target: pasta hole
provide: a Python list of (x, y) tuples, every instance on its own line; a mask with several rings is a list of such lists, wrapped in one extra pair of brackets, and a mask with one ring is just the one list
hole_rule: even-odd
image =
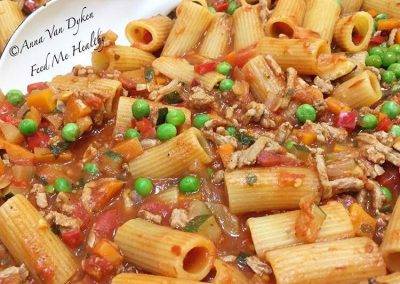
[(400, 252), (396, 252), (398, 253), (393, 253), (389, 254), (387, 259), (387, 263), (389, 263), (390, 270), (395, 271), (396, 271), (400, 270)]
[(207, 282), (211, 282), (214, 278), (215, 280), (216, 274), (217, 276), (217, 271), (215, 267), (213, 267), (207, 275), (202, 281)]
[(273, 24), (272, 23), (271, 29), (272, 35), (275, 37), (279, 36), (280, 34), (284, 34), (290, 38), (293, 36), (294, 31), (292, 27), (286, 23), (282, 22), (277, 22)]
[(145, 44), (148, 44), (153, 41), (153, 37), (151, 33), (151, 32), (144, 28), (140, 27), (137, 27), (132, 31), (131, 36), (134, 42)]
[(361, 15), (356, 18), (354, 22), (354, 26), (352, 32), (352, 38), (353, 44), (357, 46), (362, 44), (364, 42), (367, 35), (370, 32), (368, 26), (369, 28), (369, 23), (368, 18), (365, 17)]
[(197, 273), (202, 270), (204, 269), (204, 268), (208, 263), (208, 250), (204, 247), (196, 247), (192, 249), (185, 255), (185, 256), (183, 260), (183, 268), (186, 272), (191, 273)]

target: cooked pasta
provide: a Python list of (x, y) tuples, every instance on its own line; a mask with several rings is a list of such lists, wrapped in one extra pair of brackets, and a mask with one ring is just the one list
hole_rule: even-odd
[(388, 269), (393, 272), (400, 272), (400, 267), (398, 261), (400, 254), (400, 243), (398, 237), (398, 232), (400, 224), (399, 223), (396, 216), (400, 215), (400, 201), (397, 201), (393, 211), (392, 218), (389, 223), (381, 246), (382, 253), (387, 265)]
[(167, 17), (163, 16), (156, 16), (145, 20), (135, 20), (130, 22), (126, 27), (125, 33), (132, 46), (145, 51), (152, 52), (159, 50), (164, 45), (172, 27), (173, 23), (171, 19)]
[(333, 95), (336, 98), (352, 107), (357, 108), (365, 106), (370, 106), (377, 102), (382, 96), (382, 93), (380, 87), (379, 82), (375, 74), (370, 71), (365, 71), (360, 74), (348, 80), (340, 85), (334, 90)]
[(0, 28), (1, 26), (0, 33), (0, 54), (4, 49), (8, 41), (14, 32), (17, 28), (23, 21), (25, 17), (15, 1), (5, 0), (0, 2)]
[(340, 2), (342, 9), (341, 8), (341, 13), (344, 15), (356, 12), (360, 9), (364, 1), (365, 0), (344, 0)]
[[(266, 253), (266, 257), (273, 268), (277, 283), (358, 283), (363, 279), (371, 277), (380, 276), (386, 274), (385, 264), (377, 245), (370, 238), (351, 238), (351, 239), (303, 245), (275, 250)], [(340, 273), (337, 272), (340, 266)]]
[(196, 284), (203, 283), (201, 282), (184, 279), (169, 278), (169, 277), (149, 275), (147, 274), (125, 273), (123, 273), (114, 277), (111, 283), (114, 284), (145, 284), (149, 283), (158, 284)]
[[(368, 45), (372, 36), (374, 22), (372, 17), (369, 13), (365, 12), (358, 12), (352, 15), (345, 16), (338, 20), (335, 27), (334, 35), (334, 39), (337, 44), (345, 51), (352, 52), (357, 52), (365, 49)], [(357, 33), (361, 38), (358, 43), (354, 42), (353, 34)]]
[(222, 260), (216, 259), (214, 263), (215, 276), (212, 281), (212, 283), (219, 284), (231, 283), (232, 284), (244, 284), (249, 283), (249, 282), (243, 273), (238, 269), (231, 265), (226, 263)]
[(176, 79), (185, 83), (190, 84), (195, 77), (194, 66), (192, 65), (184, 59), (169, 57), (160, 57), (153, 62), (154, 69), (163, 74), (171, 79)]
[[(250, 218), (247, 221), (252, 237), (253, 243), (258, 256), (262, 258), (266, 252), (276, 249), (301, 244), (301, 240), (297, 239), (295, 232), (295, 221), (300, 211), (290, 211), (290, 212), (271, 215), (262, 217)], [(355, 236), (349, 214), (342, 204), (335, 202), (320, 207), (327, 216), (318, 234), (317, 242), (331, 241)], [(268, 227), (268, 231), (264, 229)]]
[(284, 68), (293, 67), (301, 74), (308, 74), (313, 75), (318, 74), (318, 57), (322, 54), (330, 53), (330, 48), (326, 41), (318, 39), (311, 40), (295, 39), (278, 39), (269, 37), (265, 37), (260, 42), (257, 47), (258, 50), (261, 54), (270, 55)]
[(243, 6), (236, 11), (233, 16), (234, 43), (234, 50), (238, 51), (242, 50), (258, 43), (258, 42), (263, 36), (263, 32), (261, 20), (259, 14), (259, 9), (255, 6)]
[(399, 0), (380, 0), (382, 1), (376, 0), (364, 0), (363, 3), (362, 8), (366, 10), (371, 9), (373, 9), (378, 12), (385, 13), (386, 13), (392, 17), (399, 18), (400, 18), (400, 12), (399, 7), (400, 9), (400, 4)]
[[(166, 276), (194, 280), (201, 280), (206, 276), (212, 267), (215, 258), (216, 252), (214, 245), (211, 241), (199, 235), (182, 232), (161, 226), (153, 224), (141, 219), (133, 219), (121, 226), (116, 232), (115, 241), (118, 245), (128, 260), (132, 262), (137, 266), (147, 271)], [(142, 238), (145, 234), (146, 238)]]
[(290, 38), (292, 37), (295, 31), (296, 27), (302, 26), (304, 16), (307, 8), (305, 0), (279, 0), (274, 10), (272, 16), (268, 20), (266, 28), (267, 35), (273, 37), (277, 37), (282, 34), (287, 36)]
[[(239, 170), (225, 173), (225, 183), (231, 212), (236, 213), (240, 213), (261, 211), (279, 209), (297, 209), (301, 198), (307, 195), (316, 193), (319, 186), (318, 178), (314, 171), (304, 168), (278, 168), (273, 168), (259, 169), (259, 168)], [(251, 182), (247, 181), (251, 178)], [(290, 191), (290, 195), (286, 194)]]
[(190, 1), (184, 0), (177, 9), (177, 18), (169, 35), (165, 44), (162, 54), (164, 56), (180, 56), (184, 55), (196, 45), (204, 33), (213, 19), (213, 15), (209, 12), (207, 8)]
[(0, 239), (17, 261), (26, 265), (35, 280), (49, 283), (67, 283), (76, 272), (78, 268), (78, 264), (68, 249), (52, 231), (45, 219), (41, 215), (23, 195), (17, 195), (4, 203), (0, 208), (0, 218), (2, 225), (0, 229)]

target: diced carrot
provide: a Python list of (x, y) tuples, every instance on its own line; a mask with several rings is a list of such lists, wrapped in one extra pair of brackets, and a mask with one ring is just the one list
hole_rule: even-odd
[(119, 266), (122, 263), (123, 259), (122, 255), (120, 253), (116, 244), (106, 239), (101, 239), (95, 246), (93, 249), (93, 253), (99, 256), (100, 256), (108, 261), (115, 267)]
[(220, 156), (221, 160), (226, 168), (231, 158), (233, 151), (234, 153), (234, 149), (233, 145), (229, 144), (225, 144), (218, 147), (217, 151)]
[(66, 162), (72, 160), (72, 154), (70, 151), (66, 151), (57, 156), (53, 155), (50, 150), (49, 148), (35, 148), (34, 151), (34, 160), (35, 164), (44, 163), (59, 163)]
[(315, 132), (311, 131), (301, 131), (297, 134), (302, 143), (306, 145), (310, 145), (314, 143), (315, 142), (317, 137)]
[(377, 16), (378, 14), (378, 13), (375, 9), (371, 8), (366, 11), (373, 17)]
[(400, 28), (400, 19), (392, 18), (388, 19), (383, 19), (378, 21), (377, 24), (377, 30), (390, 30)]
[(55, 109), (56, 105), (56, 99), (55, 95), (51, 89), (47, 88), (48, 89), (37, 90), (33, 90), (27, 97), (27, 103), (29, 107), (33, 106), (43, 113), (50, 113)]
[(26, 113), (24, 118), (31, 119), (35, 121), (38, 126), (41, 122), (42, 116), (40, 112), (36, 107), (32, 106), (31, 106), (29, 111)]
[(96, 211), (102, 210), (110, 201), (113, 198), (119, 194), (124, 184), (125, 183), (121, 181), (116, 179), (108, 178), (104, 178), (106, 179), (102, 179), (95, 181), (93, 185), (95, 186), (94, 190), (92, 192), (91, 198), (93, 202), (94, 205), (93, 210)]
[(340, 144), (335, 144), (333, 147), (333, 152), (342, 152), (346, 150), (347, 148), (348, 150), (348, 148)]
[(372, 238), (375, 231), (376, 223), (377, 223), (376, 219), (371, 216), (357, 203), (354, 203), (350, 206), (349, 211), (351, 220), (353, 224), (354, 229), (356, 236), (364, 236)]
[(347, 112), (352, 110), (351, 109), (348, 105), (347, 105), (341, 101), (333, 97), (329, 97), (324, 101), (326, 101), (328, 110), (333, 113), (336, 114), (338, 114), (343, 111)]
[(87, 105), (80, 99), (78, 99), (73, 96), (70, 96), (66, 104), (66, 109), (64, 115), (64, 120), (66, 123), (71, 122), (75, 122), (80, 118), (87, 116), (91, 113), (92, 109)]
[(168, 78), (160, 74), (161, 75), (157, 75), (155, 78), (157, 84), (160, 85), (164, 85), (168, 82)]
[(136, 139), (131, 139), (121, 142), (115, 146), (112, 150), (117, 153), (121, 154), (123, 158), (127, 161), (129, 161), (135, 158), (143, 153), (143, 149), (139, 140), (135, 138)]
[(3, 175), (5, 172), (5, 168), (6, 168), (4, 163), (2, 159), (0, 159), (0, 175)]
[(26, 149), (18, 145), (9, 142), (3, 139), (0, 139), (0, 149), (4, 149), (7, 153), (9, 157), (12, 162), (17, 162), (27, 164), (32, 164), (34, 159), (34, 154)]

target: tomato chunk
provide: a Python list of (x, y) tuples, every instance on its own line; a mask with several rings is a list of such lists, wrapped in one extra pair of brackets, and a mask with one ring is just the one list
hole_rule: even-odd
[(77, 229), (72, 229), (74, 230), (65, 231), (61, 233), (61, 238), (66, 245), (71, 248), (74, 249), (81, 245), (84, 239), (82, 233)]
[(152, 138), (155, 136), (156, 132), (155, 133), (155, 128), (150, 120), (146, 118), (144, 118), (136, 122), (135, 124), (137, 128), (143, 138)]
[(32, 150), (37, 147), (44, 148), (48, 147), (50, 139), (50, 138), (48, 135), (41, 131), (37, 131), (36, 133), (32, 135), (27, 137), (27, 140), (28, 148)]
[(87, 273), (89, 275), (97, 280), (100, 280), (107, 277), (108, 276), (110, 276), (114, 269), (113, 265), (108, 261), (101, 257), (93, 255), (92, 255), (85, 259), (82, 263), (82, 267), (83, 271)]
[(27, 86), (27, 91), (29, 94), (34, 90), (40, 90), (47, 89), (48, 87), (47, 83), (43, 82), (36, 82), (38, 83), (33, 83)]
[(101, 237), (111, 239), (115, 230), (119, 225), (120, 221), (120, 216), (117, 210), (118, 209), (111, 209), (99, 215), (93, 226), (93, 229), (98, 236)]
[(345, 128), (349, 130), (354, 130), (357, 124), (358, 115), (357, 114), (355, 111), (347, 112), (342, 111), (342, 112), (339, 113), (336, 124), (339, 127)]
[(200, 74), (201, 75), (211, 72), (215, 70), (217, 65), (217, 62), (213, 61), (212, 62), (208, 62), (201, 64), (197, 65), (196, 64), (194, 68), (196, 73)]
[(264, 167), (283, 166), (294, 166), (299, 165), (299, 162), (285, 155), (286, 154), (277, 153), (270, 151), (263, 151), (258, 155), (257, 160), (257, 164)]

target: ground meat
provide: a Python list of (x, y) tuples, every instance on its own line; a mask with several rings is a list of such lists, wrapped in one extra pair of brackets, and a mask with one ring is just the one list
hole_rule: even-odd
[(177, 92), (181, 90), (182, 84), (178, 80), (174, 79), (168, 84), (157, 89), (153, 91), (149, 94), (149, 99), (152, 100), (156, 101), (160, 101), (167, 95), (173, 92)]
[(376, 150), (374, 146), (372, 145), (367, 145), (360, 147), (360, 154), (364, 157), (369, 161), (376, 164), (382, 164), (385, 162), (385, 158), (386, 159), (384, 154)]
[(32, 187), (32, 192), (35, 193), (35, 197), (37, 206), (42, 209), (47, 207), (48, 205), (47, 197), (44, 186), (41, 184), (34, 184)]
[(383, 168), (380, 165), (372, 163), (367, 160), (363, 158), (360, 158), (356, 159), (356, 161), (359, 166), (363, 171), (366, 176), (370, 178), (376, 178), (376, 177), (381, 175), (385, 172)]
[(333, 194), (335, 195), (341, 193), (351, 191), (360, 191), (363, 187), (364, 189), (364, 182), (361, 180), (357, 178), (351, 177), (347, 177), (345, 178), (337, 179), (330, 182), (333, 190)]
[(276, 132), (275, 138), (275, 142), (276, 141), (281, 144), (283, 143), (287, 140), (291, 133), (293, 129), (293, 126), (288, 122), (283, 122), (278, 128)]
[(174, 208), (171, 214), (170, 221), (170, 226), (177, 229), (180, 228), (184, 228), (187, 224), (189, 221), (188, 212), (184, 209), (182, 209)]
[(246, 165), (253, 165), (256, 161), (258, 154), (263, 150), (267, 143), (270, 139), (268, 137), (262, 136), (261, 137), (257, 139), (255, 143), (247, 149), (245, 150), (238, 151), (233, 153), (230, 161), (227, 168), (229, 169), (240, 168)]
[(79, 229), (82, 224), (82, 223), (79, 219), (70, 217), (60, 213), (56, 211), (50, 211), (46, 216), (46, 220), (50, 223), (55, 223), (55, 224), (65, 228), (72, 229)]
[(235, 149), (238, 146), (236, 138), (233, 137), (228, 135), (225, 136), (214, 132), (210, 130), (205, 130), (207, 131), (203, 131), (205, 138), (211, 141), (217, 145), (219, 146), (222, 145), (227, 144), (231, 144)]
[(258, 275), (269, 274), (273, 273), (271, 267), (267, 264), (263, 262), (256, 256), (250, 256), (246, 258), (246, 262), (248, 266), (252, 269), (252, 271)]
[(361, 133), (357, 135), (356, 139), (360, 144), (364, 144), (374, 146), (375, 150), (379, 152), (385, 156), (386, 160), (390, 162), (396, 166), (400, 166), (400, 153), (378, 141), (378, 140), (374, 135), (367, 133)]
[(219, 170), (214, 173), (213, 172), (212, 179), (212, 183), (217, 184), (221, 183), (224, 179), (224, 172), (223, 170)]
[(22, 265), (18, 267), (14, 266), (9, 267), (1, 271), (0, 272), (0, 283), (25, 283), (26, 280), (29, 275), (29, 271), (26, 268), (24, 264), (22, 264)]
[(314, 84), (322, 93), (326, 94), (330, 94), (333, 90), (334, 88), (330, 81), (326, 81), (317, 76), (314, 79)]
[(214, 102), (215, 98), (207, 93), (203, 88), (196, 86), (191, 89), (191, 93), (189, 95), (189, 102), (192, 107), (196, 108), (201, 109), (208, 106)]
[(341, 142), (346, 140), (348, 136), (348, 134), (346, 130), (341, 128), (337, 128), (332, 126), (329, 124), (324, 122), (320, 123), (314, 123), (310, 121), (307, 121), (303, 126), (303, 128), (310, 128), (315, 132), (317, 136), (317, 140), (320, 142), (327, 142), (331, 140)]
[(332, 186), (330, 182), (328, 177), (327, 170), (324, 157), (321, 152), (323, 151), (320, 151), (315, 154), (315, 158), (317, 169), (319, 175), (319, 179), (323, 188), (323, 192), (322, 197), (325, 199), (332, 197)]
[(398, 29), (392, 29), (389, 35), (388, 42), (386, 43), (390, 46), (394, 44), (395, 43), (395, 39), (398, 31), (400, 32), (400, 30)]
[(270, 17), (272, 13), (271, 9), (270, 11), (271, 5), (271, 0), (261, 0), (259, 1), (260, 9), (260, 17), (262, 21), (263, 24), (265, 24)]
[(92, 67), (85, 67), (81, 65), (76, 65), (78, 66), (74, 66), (72, 70), (72, 74), (75, 76), (86, 77), (86, 76), (94, 74), (94, 71)]
[(138, 217), (142, 218), (146, 220), (157, 224), (161, 224), (162, 220), (162, 216), (160, 215), (154, 214), (146, 210), (140, 210), (138, 213)]
[(161, 143), (159, 140), (155, 139), (144, 139), (140, 141), (141, 145), (142, 145), (143, 149), (148, 149), (153, 147)]

